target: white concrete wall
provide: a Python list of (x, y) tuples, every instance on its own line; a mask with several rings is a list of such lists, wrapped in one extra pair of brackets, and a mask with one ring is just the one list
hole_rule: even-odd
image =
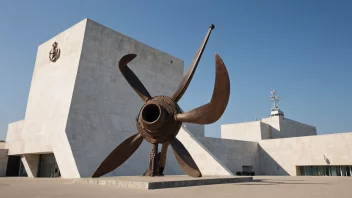
[(260, 121), (254, 121), (256, 122), (237, 123), (233, 124), (221, 125), (221, 138), (226, 139), (242, 140), (247, 141), (257, 141), (261, 140), (261, 131), (262, 127)]
[(21, 140), (23, 138), (22, 133), (22, 129), (24, 120), (20, 120), (20, 121), (13, 122), (9, 124), (8, 125), (7, 135), (6, 138), (6, 142), (11, 142)]
[(9, 155), (17, 154), (22, 153), (24, 148), (23, 133), (23, 126), (24, 120), (20, 120), (20, 121), (13, 122), (9, 124), (8, 123), (8, 127), (6, 139), (6, 148), (9, 149), (8, 154)]
[[(259, 147), (261, 165), (266, 175), (289, 175), (296, 176), (296, 166), (313, 165), (352, 165), (352, 132), (350, 133), (345, 133), (324, 135), (289, 138), (265, 140), (260, 141), (260, 149)], [(327, 161), (324, 156), (328, 159)]]
[(189, 123), (182, 123), (184, 124), (184, 128), (188, 129), (189, 132), (192, 133), (193, 136), (198, 137), (204, 137), (204, 131), (205, 133), (204, 126), (204, 125), (195, 124)]
[(7, 149), (6, 143), (7, 144), (6, 142), (5, 142), (0, 142), (0, 149)]
[(32, 178), (37, 177), (38, 173), (39, 163), (39, 158), (40, 158), (39, 154), (26, 154), (21, 156), (21, 160), (25, 169), (27, 173), (28, 177)]
[[(172, 95), (178, 86), (183, 76), (183, 61), (153, 48), (92, 21), (88, 19), (84, 36), (84, 42), (71, 105), (67, 124), (66, 133), (70, 143), (75, 162), (77, 165), (80, 177), (91, 177), (94, 172), (99, 165), (114, 148), (127, 138), (137, 132), (135, 119), (139, 111), (144, 103), (129, 85), (118, 69), (118, 61), (125, 55), (131, 53), (137, 54), (137, 56), (129, 65), (148, 90), (152, 96), (161, 95)], [(149, 156), (151, 149), (151, 143), (144, 142), (134, 155), (121, 166), (113, 172), (107, 175), (142, 175), (149, 166)], [(180, 169), (172, 170), (167, 166), (165, 173), (171, 173), (175, 174), (180, 173)], [(169, 151), (169, 155), (173, 154)], [(170, 161), (166, 162), (170, 165)]]
[[(69, 173), (72, 175), (79, 176), (78, 172), (75, 165), (65, 132), (66, 124), (71, 103), (71, 100), (80, 58), (84, 35), (86, 20), (83, 20), (75, 25), (42, 44), (38, 48), (27, 105), (25, 120), (17, 123), (10, 124), (7, 138), (9, 142), (7, 147), (10, 155), (54, 152), (56, 159), (59, 164), (65, 164), (66, 166), (60, 167), (63, 174)], [(57, 42), (61, 52), (60, 58), (54, 63), (49, 61), (49, 53), (54, 42)], [(27, 168), (34, 169), (29, 166), (34, 163), (27, 163)]]
[(280, 132), (280, 117), (278, 116), (272, 116), (274, 117), (269, 117), (261, 119), (260, 121), (265, 124), (269, 126), (269, 128), (270, 138), (268, 138), (266, 139), (277, 138), (281, 135), (279, 134)]
[(272, 127), (271, 126), (265, 123), (261, 122), (261, 140), (269, 139), (273, 138), (271, 137), (271, 133)]
[(315, 135), (317, 134), (316, 127), (305, 124), (292, 120), (289, 119), (282, 116), (272, 116), (274, 117), (270, 117), (262, 119), (261, 122), (270, 125), (270, 139), (283, 138), (295, 137), (308, 136)]
[(204, 175), (234, 175), (218, 157), (220, 157), (210, 149), (213, 148), (207, 144), (208, 142), (203, 140), (205, 140), (208, 138), (198, 138), (192, 135), (192, 133), (187, 129), (182, 127), (177, 136), (178, 139), (180, 140), (191, 155), (194, 160), (199, 168), (203, 176)]
[(308, 136), (317, 135), (316, 127), (315, 127), (305, 124), (292, 120), (286, 118), (282, 118), (281, 120), (280, 118), (280, 129), (281, 135), (277, 136), (280, 138), (289, 137), (295, 137)]
[[(60, 133), (63, 133), (65, 128), (77, 72), (82, 46), (86, 21), (82, 21), (77, 24), (42, 44), (38, 48), (36, 60), (30, 89), (23, 130), (23, 140), (25, 138), (24, 153), (45, 152), (53, 152), (52, 142), (58, 141), (54, 138)], [(49, 53), (52, 48), (52, 44), (56, 41), (61, 51), (60, 58), (54, 63), (49, 61)]]
[(211, 153), (219, 159), (221, 163), (225, 165), (234, 175), (238, 171), (242, 171), (242, 166), (252, 166), (256, 174), (260, 174), (261, 173), (259, 161), (258, 148), (258, 143), (256, 142), (245, 141), (224, 139), (216, 138), (203, 137), (198, 139)]

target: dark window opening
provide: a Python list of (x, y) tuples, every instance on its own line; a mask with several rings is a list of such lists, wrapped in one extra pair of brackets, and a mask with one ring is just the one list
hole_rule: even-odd
[(61, 177), (60, 171), (56, 161), (55, 157), (53, 153), (49, 154), (41, 154), (39, 157), (39, 163), (38, 172), (37, 176), (40, 177), (52, 177), (50, 178), (57, 177)]
[(307, 176), (351, 176), (352, 174), (352, 166), (348, 165), (336, 166), (332, 166), (328, 165), (330, 166), (298, 166), (298, 167), (299, 170), (297, 170), (298, 174), (296, 175)]

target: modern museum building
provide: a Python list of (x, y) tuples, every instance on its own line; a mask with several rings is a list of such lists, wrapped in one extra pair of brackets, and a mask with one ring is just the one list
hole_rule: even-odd
[[(88, 19), (85, 19), (38, 46), (32, 79), (24, 119), (9, 124), (5, 141), (0, 142), (0, 177), (16, 176), (78, 178), (91, 177), (98, 166), (113, 149), (127, 138), (136, 133), (136, 116), (143, 103), (118, 70), (118, 61), (126, 54), (135, 53), (138, 57), (128, 64), (152, 95), (171, 95), (176, 89), (182, 79), (185, 70), (184, 61), (140, 42)], [(256, 121), (221, 125), (221, 138), (204, 137), (204, 125), (183, 124), (177, 136), (192, 156), (203, 175), (238, 175), (250, 172), (256, 175), (280, 175), (303, 176), (307, 175), (326, 176), (352, 176), (352, 133), (341, 133), (318, 135), (315, 127), (286, 118), (283, 112), (275, 106), (268, 117)], [(105, 176), (132, 175), (142, 175), (148, 167), (151, 144), (144, 142), (134, 155), (118, 168)], [(164, 173), (168, 175), (180, 175), (184, 173), (180, 168), (170, 148)], [(57, 53), (55, 57), (51, 56), (53, 52)]]

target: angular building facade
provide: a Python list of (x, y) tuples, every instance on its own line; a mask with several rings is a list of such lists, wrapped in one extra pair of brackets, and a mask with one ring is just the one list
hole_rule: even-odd
[[(183, 76), (184, 68), (183, 61), (88, 19), (85, 19), (39, 46), (35, 63), (25, 116), (24, 120), (10, 123), (8, 127), (6, 142), (0, 142), (0, 176), (56, 177), (69, 178), (91, 177), (98, 166), (113, 149), (128, 137), (136, 133), (135, 118), (143, 103), (118, 70), (118, 61), (126, 54), (134, 53), (138, 55), (129, 65), (152, 95), (170, 95), (175, 91)], [(204, 125), (184, 124), (177, 136), (193, 157), (203, 175), (235, 175), (244, 172), (253, 172), (257, 175), (329, 175), (352, 176), (352, 133), (345, 133), (326, 135), (318, 135), (315, 127), (304, 124), (288, 119), (279, 111), (270, 117), (254, 122), (221, 125), (221, 138), (204, 137)], [(142, 175), (149, 166), (149, 154), (152, 146), (145, 141), (133, 156), (117, 169), (105, 176), (130, 175)], [(169, 147), (165, 174), (170, 175), (184, 174), (180, 168), (170, 147)]]
[[(124, 140), (137, 132), (135, 119), (143, 103), (127, 82), (118, 69), (118, 61), (126, 54), (134, 53), (138, 56), (129, 64), (131, 68), (147, 88), (152, 96), (173, 94), (182, 79), (184, 70), (183, 61), (165, 53), (103, 26), (89, 19), (85, 19), (39, 46), (30, 89), (25, 119), (9, 124), (6, 141), (0, 148), (3, 153), (3, 163), (8, 163), (7, 172), (22, 172), (13, 166), (11, 161), (24, 169), (29, 177), (57, 177), (70, 178), (91, 177), (97, 167), (112, 150)], [(149, 156), (151, 149), (151, 144), (144, 142), (135, 154), (116, 170), (106, 175), (142, 175), (149, 165)], [(182, 174), (171, 149), (168, 153), (167, 165), (165, 170), (165, 174)], [(192, 146), (194, 136), (182, 128), (178, 137), (187, 145)], [(197, 134), (203, 134), (203, 126), (187, 124)], [(214, 173), (221, 165), (215, 165), (214, 168), (203, 168), (203, 172)], [(7, 175), (5, 171), (7, 166), (3, 166), (2, 176)], [(212, 156), (208, 155), (199, 160), (205, 160)], [(225, 174), (229, 174), (225, 169), (220, 167)], [(49, 54), (56, 50), (57, 54)], [(212, 160), (217, 164), (216, 160)]]

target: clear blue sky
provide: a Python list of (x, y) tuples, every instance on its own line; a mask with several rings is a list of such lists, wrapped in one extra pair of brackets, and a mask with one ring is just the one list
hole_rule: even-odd
[(184, 0), (166, 1), (162, 0), (154, 1), (116, 1), (81, 1), (77, 0), (45, 1), (6, 0), (0, 3), (0, 139), (4, 139), (8, 123), (24, 119), (31, 79), (35, 61), (37, 46), (83, 19), (88, 18), (184, 60), (186, 70), (200, 44), (210, 24), (214, 23), (216, 27), (212, 34), (200, 64), (191, 84), (180, 103), (185, 111), (209, 102), (214, 84), (214, 52), (219, 53), (227, 66), (231, 80), (231, 95), (227, 110), (219, 121), (206, 127), (206, 135), (219, 137), (220, 124), (249, 121), (268, 116), (271, 105), (269, 98), (271, 88), (277, 89), (282, 99), (279, 106), (288, 118), (316, 126), (320, 134), (352, 131), (352, 77), (352, 1), (344, 0), (331, 1), (317, 0), (256, 0), (247, 0), (189, 1)]

